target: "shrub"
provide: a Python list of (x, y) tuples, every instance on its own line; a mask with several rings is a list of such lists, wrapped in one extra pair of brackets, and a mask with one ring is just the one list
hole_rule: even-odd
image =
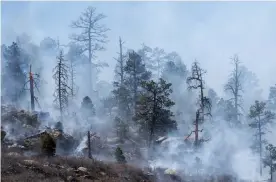
[(126, 160), (124, 155), (123, 152), (120, 147), (117, 147), (115, 151), (115, 156), (118, 163), (126, 163)]
[(63, 126), (62, 122), (58, 121), (55, 125), (55, 129), (59, 130), (59, 131), (63, 132)]
[(3, 141), (6, 135), (6, 132), (3, 130), (1, 130), (1, 141)]
[(43, 154), (49, 156), (54, 156), (56, 151), (56, 141), (52, 138), (50, 134), (46, 133), (47, 134), (43, 134), (41, 137), (41, 149)]

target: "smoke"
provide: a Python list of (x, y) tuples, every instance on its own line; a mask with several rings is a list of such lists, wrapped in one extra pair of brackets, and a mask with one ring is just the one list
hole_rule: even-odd
[[(244, 127), (238, 128), (229, 127), (228, 123), (214, 114), (213, 119), (200, 126), (204, 131), (201, 137), (209, 139), (197, 153), (191, 152), (183, 141), (193, 128), (192, 123), (195, 117), (197, 93), (187, 92), (186, 79), (173, 76), (170, 77), (173, 89), (173, 93), (171, 97), (176, 104), (173, 109), (178, 125), (178, 133), (173, 133), (157, 150), (155, 160), (150, 162), (150, 166), (168, 168), (193, 174), (196, 170), (195, 158), (199, 157), (202, 163), (203, 168), (201, 172), (205, 175), (210, 174), (231, 174), (245, 180), (253, 180), (260, 179), (259, 172), (259, 157), (250, 150), (253, 133), (247, 126), (246, 114), (250, 105), (257, 99), (265, 99), (268, 92), (268, 87), (276, 82), (275, 77), (271, 76), (276, 66), (275, 61), (275, 25), (271, 23), (275, 14), (275, 6), (271, 4), (253, 5), (251, 9), (244, 5), (240, 7), (234, 3), (204, 5), (189, 3), (162, 3), (158, 4), (152, 3), (135, 3), (135, 7), (132, 3), (113, 3), (111, 10), (107, 3), (94, 3), (98, 10), (107, 15), (106, 25), (112, 29), (109, 35), (110, 41), (107, 45), (106, 51), (98, 54), (97, 60), (108, 61), (110, 66), (94, 77), (99, 76), (99, 80), (94, 85), (100, 98), (108, 97), (112, 88), (113, 74), (115, 61), (111, 61), (118, 51), (118, 37), (122, 36), (126, 42), (125, 46), (137, 50), (143, 41), (151, 47), (159, 46), (167, 51), (177, 51), (181, 56), (188, 69), (191, 62), (197, 57), (203, 68), (208, 71), (205, 80), (207, 86), (212, 88), (218, 93), (218, 97), (224, 97), (223, 87), (231, 70), (229, 57), (238, 52), (244, 65), (257, 74), (262, 92), (252, 84), (245, 82), (244, 99)], [(6, 8), (3, 17), (2, 28), (2, 42), (9, 44), (19, 35), (25, 32), (33, 38), (25, 41), (40, 48), (37, 54), (32, 51), (34, 47), (25, 45), (22, 47), (33, 56), (31, 60), (32, 64), (36, 65), (32, 71), (40, 73), (45, 83), (41, 83), (39, 101), (43, 111), (48, 111), (55, 120), (51, 125), (58, 120), (59, 114), (53, 105), (53, 95), (56, 85), (53, 79), (53, 70), (57, 63), (56, 57), (58, 52), (54, 44), (50, 51), (41, 45), (41, 41), (48, 36), (54, 39), (59, 37), (61, 44), (69, 43), (68, 36), (72, 31), (67, 28), (71, 20), (75, 20), (88, 4), (75, 3), (61, 4), (53, 6), (50, 2), (37, 4), (33, 2), (26, 4), (24, 11), (19, 11), (16, 6), (5, 2)], [(77, 156), (85, 146), (86, 132), (89, 128), (102, 136), (114, 137), (112, 132), (113, 122), (112, 116), (102, 115), (96, 115), (90, 122), (83, 118), (79, 109), (82, 99), (90, 93), (87, 82), (87, 65), (81, 64), (76, 66), (76, 84), (78, 88), (78, 92), (70, 109), (74, 111), (76, 115), (70, 115), (64, 119), (64, 131), (78, 138), (80, 142), (75, 152)], [(97, 110), (103, 110), (97, 97), (91, 97)], [(275, 132), (267, 135), (268, 141), (275, 144)], [(27, 108), (26, 100), (22, 100), (23, 106)], [(81, 61), (85, 62), (87, 58), (82, 56)], [(271, 131), (275, 131), (275, 126), (271, 126)], [(65, 54), (69, 49), (63, 47)], [(14, 137), (9, 132), (7, 137)], [(11, 126), (7, 125), (7, 132)], [(108, 81), (103, 84), (102, 80)], [(179, 116), (177, 111), (182, 112)]]

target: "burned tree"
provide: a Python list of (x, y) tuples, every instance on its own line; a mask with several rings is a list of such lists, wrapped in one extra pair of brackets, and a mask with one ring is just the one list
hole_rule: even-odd
[(76, 97), (78, 89), (78, 88), (75, 81), (76, 79), (76, 71), (75, 67), (76, 67), (75, 61), (74, 63), (71, 59), (69, 67), (70, 72), (69, 76), (70, 74), (70, 89), (71, 87), (70, 92), (71, 90), (70, 95), (72, 100)]
[(71, 89), (68, 83), (69, 77), (69, 68), (64, 58), (63, 51), (60, 51), (60, 53), (58, 57), (57, 56), (58, 61), (56, 66), (54, 69), (54, 73), (53, 77), (55, 81), (56, 85), (56, 87), (54, 93), (54, 98), (55, 96), (54, 102), (57, 106), (59, 110), (61, 119), (60, 121), (62, 122), (63, 120), (63, 116), (64, 112), (68, 107), (68, 98), (70, 94), (71, 90)]
[(206, 115), (211, 116), (211, 109), (212, 105), (210, 99), (205, 96), (204, 95), (205, 83), (203, 79), (203, 75), (207, 72), (201, 68), (200, 69), (199, 63), (195, 61), (192, 66), (191, 75), (192, 73), (192, 75), (188, 77), (186, 81), (188, 85), (188, 89), (190, 90), (194, 89), (195, 90), (199, 89), (200, 94), (199, 95), (199, 119), (203, 120), (202, 121), (203, 123), (204, 119), (205, 114)]
[(188, 89), (190, 90), (192, 89), (196, 90), (199, 89), (199, 97), (198, 101), (199, 105), (199, 109), (197, 109), (196, 116), (194, 123), (195, 127), (195, 130), (190, 133), (186, 139), (190, 137), (192, 133), (195, 133), (195, 147), (197, 148), (200, 142), (199, 143), (199, 139), (198, 135), (200, 131), (201, 132), (204, 130), (199, 130), (199, 125), (203, 123), (204, 121), (204, 115), (211, 116), (211, 109), (212, 105), (210, 99), (205, 96), (204, 95), (205, 83), (203, 79), (203, 75), (207, 72), (198, 66), (200, 65), (195, 61), (192, 66), (191, 75), (192, 73), (192, 75), (188, 77), (186, 81), (188, 85)]
[(268, 142), (262, 137), (265, 135), (268, 130), (267, 128), (267, 124), (272, 123), (272, 122), (275, 118), (275, 114), (273, 112), (266, 110), (266, 103), (264, 102), (255, 101), (255, 104), (250, 107), (249, 116), (250, 119), (252, 119), (252, 121), (249, 125), (251, 128), (256, 130), (255, 136), (256, 138), (252, 146), (252, 149), (259, 154), (260, 162), (260, 175), (262, 175), (262, 166), (263, 148), (263, 144), (265, 144)]
[(124, 41), (123, 43), (121, 37), (119, 37), (119, 58), (114, 58), (117, 62), (116, 68), (115, 72), (118, 77), (119, 77), (120, 85), (123, 85), (124, 81), (124, 75), (125, 69), (124, 71), (125, 64), (125, 60), (126, 56), (123, 53), (122, 47), (124, 43)]
[(37, 91), (39, 94), (39, 88), (38, 84), (41, 82), (40, 77), (40, 75), (32, 72), (32, 67), (30, 64), (29, 70), (29, 74), (28, 81), (25, 83), (24, 88), (25, 89), (26, 84), (30, 83), (29, 84), (29, 89), (26, 89), (30, 91), (31, 110), (32, 111), (36, 110), (35, 109), (35, 101), (38, 105), (40, 109), (39, 101), (38, 103), (38, 99), (35, 95), (35, 87)]
[(240, 61), (237, 55), (235, 55), (232, 59), (234, 66), (234, 68), (229, 77), (228, 81), (224, 87), (225, 92), (231, 93), (230, 94), (231, 96), (230, 101), (232, 101), (235, 109), (235, 113), (234, 118), (235, 116), (235, 123), (236, 121), (238, 125), (239, 124), (241, 123), (239, 117), (241, 114), (240, 109), (242, 109), (242, 105), (241, 107), (242, 101), (242, 94), (241, 96), (242, 88), (242, 72), (240, 68)]
[(87, 52), (88, 54), (89, 67), (88, 65), (89, 72), (89, 76), (88, 81), (89, 89), (92, 93), (93, 89), (92, 80), (92, 59), (95, 58), (95, 52), (104, 50), (103, 44), (104, 45), (107, 41), (107, 37), (106, 33), (109, 29), (100, 23), (106, 16), (102, 14), (97, 14), (96, 12), (96, 8), (92, 7), (88, 7), (82, 14), (79, 18), (78, 20), (72, 22), (71, 26), (72, 28), (81, 30), (81, 34), (73, 34), (71, 37), (72, 40), (82, 46), (82, 52)]

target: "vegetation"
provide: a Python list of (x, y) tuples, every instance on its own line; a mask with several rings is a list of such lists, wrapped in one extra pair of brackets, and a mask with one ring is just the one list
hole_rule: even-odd
[(41, 149), (43, 154), (47, 156), (51, 156), (50, 157), (55, 155), (56, 151), (56, 141), (52, 138), (50, 134), (47, 133), (41, 136)]
[[(100, 51), (104, 51), (108, 42), (108, 36), (109, 28), (104, 24), (104, 20), (108, 18), (93, 7), (87, 7), (76, 20), (71, 22), (70, 27), (76, 32), (71, 34), (67, 43), (63, 44), (51, 37), (46, 37), (38, 44), (31, 41), (31, 37), (24, 34), (16, 37), (11, 43), (2, 45), (1, 94), (2, 106), (1, 121), (7, 130), (1, 130), (1, 139), (3, 146), (14, 147), (14, 143), (23, 145), (22, 150), (30, 151), (35, 148), (32, 139), (36, 139), (43, 156), (50, 156), (64, 161), (56, 155), (77, 153), (81, 155), (86, 151), (84, 138), (88, 142), (89, 158), (100, 156), (109, 156), (114, 154), (114, 146), (118, 146), (115, 151), (115, 157), (118, 162), (112, 170), (105, 166), (104, 170), (110, 177), (99, 177), (100, 172), (89, 164), (81, 162), (92, 169), (87, 169), (90, 173), (81, 176), (90, 176), (88, 180), (110, 180), (114, 178), (120, 181), (150, 181), (141, 173), (135, 173), (135, 179), (124, 177), (125, 173), (120, 171), (118, 176), (116, 170), (126, 163), (137, 163), (148, 166), (153, 158), (164, 161), (169, 160), (180, 163), (188, 168), (180, 169), (191, 176), (199, 176), (202, 171), (209, 174), (213, 171), (236, 175), (231, 162), (241, 146), (251, 146), (252, 153), (258, 156), (260, 175), (263, 175), (263, 167), (269, 167), (271, 177), (275, 171), (276, 149), (268, 139), (268, 132), (273, 132), (276, 108), (276, 84), (269, 87), (268, 97), (264, 98), (258, 85), (258, 80), (256, 75), (240, 61), (247, 58), (235, 55), (231, 58), (232, 66), (229, 76), (221, 86), (223, 93), (216, 89), (212, 88), (203, 60), (192, 62), (190, 70), (187, 66), (185, 57), (180, 57), (181, 53), (154, 46), (143, 44), (138, 48), (129, 47), (133, 42), (126, 36), (116, 38), (118, 53), (114, 51), (114, 55), (106, 54), (111, 60), (115, 59), (114, 79), (110, 82), (99, 80), (99, 74), (108, 64), (96, 56)], [(63, 175), (54, 166), (53, 173), (48, 172), (41, 165), (35, 169), (41, 172), (44, 177), (48, 175), (59, 181), (69, 181), (62, 167)], [(57, 111), (60, 118), (43, 119), (42, 113), (36, 109), (54, 111), (52, 115)], [(42, 79), (49, 79), (47, 84), (41, 86), (34, 91), (37, 85), (33, 83), (34, 75), (41, 75)], [(210, 152), (211, 162), (207, 164), (203, 158), (198, 156), (199, 151), (205, 153)], [(11, 170), (3, 165), (5, 178), (10, 179)], [(44, 126), (51, 131), (51, 135), (40, 131)], [(251, 136), (249, 141), (238, 134), (245, 133)], [(20, 167), (20, 171), (32, 179), (34, 170), (29, 174), (25, 174)], [(80, 181), (86, 181), (75, 174), (68, 172)], [(26, 83), (30, 83), (30, 93), (26, 91)], [(50, 61), (57, 61), (53, 64), (48, 64), (45, 58)], [(235, 144), (231, 143), (237, 135), (238, 140)], [(49, 76), (49, 68), (53, 69), (53, 75)], [(73, 132), (72, 136), (68, 136), (66, 132)], [(175, 174), (177, 170), (168, 169)], [(191, 167), (190, 163), (195, 163), (195, 167)], [(13, 167), (18, 165), (13, 161)], [(5, 154), (6, 159), (12, 160)], [(35, 100), (39, 107), (35, 107)], [(10, 165), (6, 160), (5, 164)]]
[(126, 163), (126, 160), (124, 155), (123, 152), (120, 147), (117, 147), (115, 151), (115, 156), (118, 163)]

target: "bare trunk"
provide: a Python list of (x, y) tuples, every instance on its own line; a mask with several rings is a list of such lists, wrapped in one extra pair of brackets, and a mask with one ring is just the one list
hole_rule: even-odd
[(199, 142), (199, 138), (198, 134), (199, 130), (198, 127), (199, 129), (199, 111), (196, 112), (195, 127), (195, 133), (194, 131), (195, 135), (195, 146), (197, 149)]
[(31, 68), (31, 64), (30, 66), (29, 76), (30, 88), (30, 92), (31, 106), (31, 111), (34, 111), (35, 109), (35, 104), (34, 89), (34, 82), (32, 73)]
[(90, 131), (88, 131), (87, 133), (88, 141), (88, 145), (87, 143), (88, 147), (88, 158), (92, 159), (91, 150), (91, 146), (90, 135)]
[(71, 71), (71, 95), (73, 99), (75, 93), (74, 92), (74, 74), (73, 65), (72, 61), (70, 61)]
[(63, 121), (63, 113), (62, 106), (62, 102), (61, 93), (62, 95), (61, 90), (61, 60), (60, 60), (59, 64), (59, 68), (58, 83), (58, 90), (59, 104), (59, 108), (60, 112), (61, 122)]
[(205, 105), (204, 101), (204, 97), (203, 93), (204, 95), (203, 90), (203, 84), (201, 79), (200, 84), (200, 88), (201, 100), (201, 104), (202, 118), (202, 122), (204, 122), (204, 109)]
[(120, 47), (120, 69), (121, 73), (120, 77), (121, 85), (123, 84), (124, 80), (124, 66), (123, 62), (122, 47), (122, 41), (120, 37), (119, 41)]
[(270, 152), (270, 160), (271, 158), (270, 167), (270, 181), (272, 182), (273, 180), (273, 163), (271, 151)]
[(134, 76), (134, 114), (136, 114), (136, 105), (137, 103), (136, 104), (137, 100), (137, 92), (138, 86), (136, 85), (138, 85), (137, 81), (137, 77), (136, 73), (137, 75), (136, 64), (136, 59), (134, 59), (134, 68), (133, 72), (134, 70), (133, 74), (134, 72), (133, 78)]
[(259, 159), (260, 161), (259, 160), (260, 164), (260, 174), (262, 177), (262, 142), (261, 129), (260, 116), (258, 116), (258, 124), (259, 136), (259, 140), (260, 154), (259, 158), (260, 157)]
[(91, 46), (92, 42), (90, 32), (90, 28), (89, 30), (88, 38), (89, 40), (88, 46), (89, 56), (88, 54), (89, 63), (88, 67), (89, 71), (88, 69), (89, 75), (89, 80), (88, 78), (89, 85), (88, 83), (89, 89), (88, 87), (89, 91), (90, 98), (93, 98), (93, 92), (92, 77), (92, 48)]
[(236, 67), (235, 70), (236, 68), (235, 75), (235, 91), (234, 95), (235, 103), (234, 102), (235, 106), (235, 119), (237, 123), (239, 119), (238, 114), (238, 96), (239, 92), (237, 91), (239, 91), (238, 84), (238, 63), (236, 63), (235, 66)]

